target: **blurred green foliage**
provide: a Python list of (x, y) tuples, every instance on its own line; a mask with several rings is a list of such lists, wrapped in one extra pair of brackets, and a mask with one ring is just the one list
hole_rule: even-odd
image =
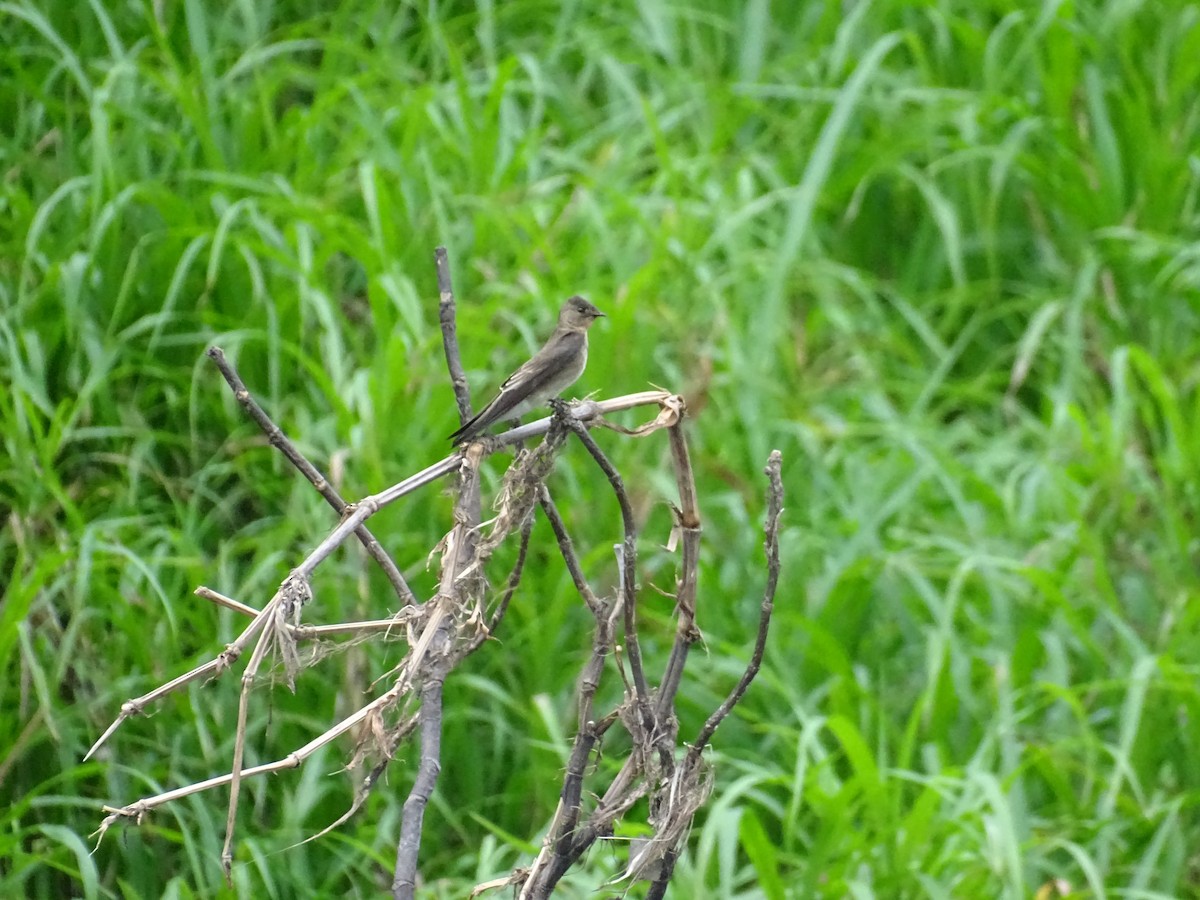
[[(334, 519), (242, 415), (202, 353), (223, 346), (266, 409), (351, 498), (371, 493), (441, 457), (455, 417), (440, 351), (431, 251), (445, 243), (454, 264), (464, 355), (477, 391), (487, 391), (540, 341), (564, 295), (580, 291), (605, 310), (579, 390), (615, 395), (659, 384), (687, 394), (705, 531), (699, 608), (708, 652), (693, 655), (679, 711), (686, 736), (735, 681), (748, 653), (762, 583), (762, 466), (771, 447), (782, 449), (789, 497), (777, 618), (761, 680), (715, 739), (716, 789), (677, 872), (678, 892), (696, 898), (873, 897), (1200, 897), (1200, 537), (1200, 8), (1184, 2), (741, 2), (507, 2), (21, 0), (0, 3), (0, 767), (0, 895), (10, 897), (366, 897), (390, 882), (399, 811), (414, 765), (405, 749), (363, 812), (328, 838), (291, 847), (342, 814), (354, 793), (341, 744), (293, 772), (247, 784), (232, 892), (220, 884), (225, 793), (194, 796), (89, 846), (100, 808), (228, 770), (237, 677), (191, 688), (123, 727), (96, 762), (79, 761), (124, 701), (214, 655), (242, 623), (189, 595), (199, 582), (259, 605)], [(427, 819), (422, 866), (429, 896), (452, 897), (529, 860), (554, 809), (587, 625), (544, 523), (537, 524), (528, 575), (502, 633), (448, 685), (442, 780)], [(351, 648), (256, 706), (248, 764), (280, 757), (356, 706), (399, 654), (391, 649)], [(652, 661), (665, 652), (675, 558), (665, 551), (672, 489), (663, 442), (603, 438), (634, 491), (644, 523), (644, 609)], [(576, 451), (561, 459), (552, 483), (596, 584), (611, 587), (618, 512), (596, 470)], [(434, 583), (424, 556), (449, 526), (450, 499), (430, 491), (378, 514), (371, 526), (424, 595)], [(310, 621), (377, 617), (395, 608), (385, 582), (354, 550), (321, 569)], [(593, 851), (563, 896), (586, 896), (624, 865), (622, 842)]]

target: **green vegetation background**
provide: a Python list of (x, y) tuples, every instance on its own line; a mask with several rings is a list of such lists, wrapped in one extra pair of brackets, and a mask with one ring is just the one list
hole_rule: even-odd
[[(1200, 10), (1178, 2), (674, 2), (199, 2), (19, 0), (0, 4), (0, 592), (0, 897), (219, 897), (224, 791), (187, 799), (112, 834), (89, 856), (100, 808), (228, 770), (237, 676), (189, 689), (121, 729), (97, 761), (79, 761), (124, 701), (212, 656), (242, 623), (189, 595), (199, 582), (258, 605), (333, 522), (330, 513), (244, 419), (202, 352), (222, 345), (268, 410), (351, 497), (375, 491), (442, 456), (455, 420), (436, 327), (432, 247), (447, 244), (454, 264), (463, 348), (476, 391), (487, 390), (539, 342), (563, 296), (581, 291), (607, 311), (578, 391), (615, 395), (659, 384), (687, 393), (705, 528), (700, 615), (708, 651), (693, 658), (680, 711), (688, 735), (734, 681), (748, 653), (762, 581), (762, 466), (771, 447), (783, 450), (788, 495), (782, 584), (767, 663), (749, 698), (715, 738), (716, 792), (694, 829), (675, 890), (689, 897), (1200, 897), (1200, 388)], [(430, 896), (451, 897), (529, 860), (552, 809), (572, 723), (570, 697), (588, 623), (541, 523), (532, 566), (503, 632), (451, 685), (443, 770), (421, 853)], [(328, 838), (287, 850), (340, 815), (353, 795), (342, 743), (295, 771), (249, 784), (234, 871), (239, 897), (370, 896), (387, 882), (413, 755), (406, 750), (364, 811)], [(341, 652), (256, 708), (250, 763), (281, 756), (358, 703), (400, 650)], [(665, 549), (672, 492), (662, 440), (602, 439), (624, 470), (643, 514), (648, 653), (661, 659), (675, 560)], [(552, 482), (596, 583), (611, 585), (618, 512), (593, 468), (575, 450), (561, 460)], [(450, 498), (433, 490), (380, 513), (372, 526), (426, 594), (425, 554), (449, 525)], [(322, 570), (310, 621), (377, 616), (395, 608), (383, 580), (355, 551)], [(622, 843), (595, 849), (564, 896), (590, 896), (625, 858)]]

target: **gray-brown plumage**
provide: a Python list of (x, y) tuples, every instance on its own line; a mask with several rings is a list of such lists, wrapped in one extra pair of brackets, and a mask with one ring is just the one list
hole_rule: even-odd
[(597, 317), (605, 315), (580, 295), (567, 300), (561, 308), (556, 329), (541, 349), (502, 384), (498, 394), (477, 414), (454, 433), (449, 439), (455, 444), (473, 440), (496, 423), (517, 418), (557, 396), (578, 379), (586, 367), (588, 345), (587, 332)]

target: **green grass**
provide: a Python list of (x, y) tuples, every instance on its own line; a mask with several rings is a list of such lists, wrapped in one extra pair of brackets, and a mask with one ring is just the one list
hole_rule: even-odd
[[(0, 543), (0, 896), (219, 897), (225, 794), (183, 800), (88, 852), (100, 807), (227, 770), (237, 678), (192, 688), (124, 726), (98, 761), (79, 760), (124, 701), (212, 656), (241, 624), (189, 596), (199, 582), (259, 605), (334, 519), (244, 418), (202, 351), (222, 345), (267, 410), (351, 498), (374, 492), (442, 456), (455, 416), (437, 329), (432, 247), (451, 249), (465, 359), (476, 391), (486, 391), (539, 342), (563, 296), (581, 291), (605, 310), (579, 391), (616, 395), (658, 384), (687, 393), (704, 523), (700, 611), (708, 652), (694, 655), (680, 701), (684, 735), (694, 731), (742, 670), (762, 584), (762, 466), (771, 447), (782, 449), (788, 493), (778, 614), (761, 679), (715, 739), (716, 788), (678, 869), (677, 892), (699, 898), (1031, 897), (1056, 878), (1084, 897), (1200, 897), (1200, 362), (1200, 13), (1190, 4), (1076, 2), (1017, 9), (1003, 3), (548, 3), (98, 3), (16, 0), (0, 11)], [(541, 522), (529, 573), (502, 635), (448, 685), (443, 770), (421, 853), (430, 896), (452, 897), (529, 859), (554, 808), (587, 622)], [(408, 749), (355, 821), (320, 841), (286, 849), (339, 816), (353, 796), (341, 743), (297, 771), (247, 784), (235, 870), (236, 896), (369, 896), (387, 881), (414, 754)], [(251, 764), (297, 747), (355, 702), (399, 652), (357, 648), (335, 656), (256, 710)], [(609, 585), (620, 517), (597, 471), (575, 450), (561, 461), (552, 482), (592, 577)], [(669, 587), (676, 561), (664, 553), (671, 491), (663, 442), (607, 439), (645, 517), (646, 581)], [(423, 556), (449, 526), (451, 500), (433, 490), (380, 513), (371, 526), (424, 595), (434, 583)], [(357, 553), (342, 553), (320, 572), (311, 621), (378, 616), (395, 607), (384, 580)], [(596, 848), (564, 896), (583, 896), (624, 864), (622, 849)], [(669, 602), (645, 591), (648, 627), (665, 621)], [(669, 637), (660, 631), (646, 647), (659, 660)]]

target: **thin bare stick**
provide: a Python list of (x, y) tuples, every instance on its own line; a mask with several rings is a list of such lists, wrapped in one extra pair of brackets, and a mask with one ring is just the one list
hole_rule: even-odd
[(594, 615), (602, 611), (604, 607), (591, 588), (584, 575), (571, 538), (559, 511), (544, 483), (540, 489), (539, 503), (555, 535), (560, 551), (576, 589)]
[[(642, 434), (647, 434), (654, 430), (667, 427), (679, 420), (683, 406), (682, 398), (664, 391), (646, 391), (600, 401), (584, 399), (568, 404), (571, 416), (589, 427), (598, 425), (607, 426), (602, 417), (607, 413), (616, 412), (646, 405), (657, 405), (661, 407), (660, 414), (654, 421), (643, 426)], [(496, 448), (513, 445), (526, 440), (546, 434), (549, 430), (553, 417), (546, 417), (501, 433), (490, 439), (490, 443)]]
[(403, 718), (387, 732), (386, 741), (382, 749), (381, 758), (363, 780), (349, 809), (320, 831), (300, 842), (301, 844), (316, 840), (348, 821), (364, 804), (375, 784), (386, 770), (401, 742), (408, 737), (417, 726), (418, 722), (417, 716), (408, 716)]
[(279, 591), (238, 637), (216, 659), (202, 665), (143, 696), (123, 704), (121, 713), (90, 749), (84, 760), (91, 757), (125, 720), (142, 712), (145, 706), (202, 677), (219, 674), (229, 668), (251, 642), (268, 626), (291, 587), (307, 582), (313, 570), (352, 534), (358, 525), (382, 506), (457, 468), (461, 455), (455, 454), (445, 460), (390, 488), (347, 509), (347, 515), (342, 521), (282, 583)]
[(307, 574), (298, 576), (294, 571), (285, 581), (277, 594), (258, 618), (266, 623), (242, 675), (230, 784), (230, 796), (227, 817), (227, 828), (221, 856), (227, 884), (232, 888), (232, 846), (235, 832), (243, 764), (250, 692), (259, 668), (274, 640), (281, 616), (285, 622), (297, 620), (302, 607), (312, 596)]
[(456, 310), (447, 250), (440, 246), (435, 249), (435, 263), (439, 296), (439, 318), (443, 340), (444, 353), (459, 413), (460, 423), (466, 423), (472, 416), (469, 385), (462, 364), (456, 334)]
[[(387, 619), (337, 623), (326, 625), (285, 624), (286, 629), (296, 640), (308, 640), (347, 635), (351, 636), (383, 632), (384, 641), (392, 637), (388, 633), (407, 623), (420, 614), (418, 607), (409, 606), (400, 610), (393, 616)], [(197, 596), (251, 618), (260, 615), (260, 611), (205, 586), (198, 586), (193, 593)]]
[(615, 821), (649, 792), (643, 779), (642, 754), (634, 752), (626, 760), (620, 771), (593, 812), (588, 816), (587, 821), (576, 826), (568, 843), (552, 852), (546, 847), (530, 869), (518, 895), (519, 900), (540, 900), (550, 897), (556, 885), (566, 872), (598, 838), (611, 834)]
[[(544, 485), (541, 490), (542, 507), (554, 531), (563, 557), (578, 592), (583, 596), (596, 621), (592, 652), (579, 681), (579, 724), (567, 766), (559, 803), (540, 852), (527, 874), (519, 894), (521, 898), (547, 898), (567, 871), (604, 829), (604, 813), (611, 812), (610, 822), (645, 793), (646, 788), (633, 785), (633, 776), (643, 771), (644, 749), (638, 740), (624, 770), (632, 788), (611, 802), (612, 789), (604, 800), (610, 801), (606, 811), (603, 804), (581, 828), (583, 782), (587, 763), (601, 735), (617, 717), (615, 713), (602, 725), (594, 721), (593, 702), (607, 656), (611, 653), (615, 614), (622, 613), (627, 643), (636, 643), (636, 626), (628, 610), (635, 602), (633, 586), (636, 561), (634, 528), (631, 508), (619, 475), (587, 432), (571, 423), (569, 409), (558, 412), (576, 433), (608, 477), (621, 506), (626, 539), (619, 559), (623, 589), (616, 604), (604, 603), (594, 596), (584, 576), (565, 526)], [(640, 731), (646, 741), (654, 740), (654, 724), (649, 718), (648, 692), (639, 693), (635, 686), (634, 704), (639, 708)], [(660, 746), (660, 756), (668, 751)]]
[(557, 827), (552, 827), (549, 832), (564, 840), (570, 836), (578, 819), (585, 765), (598, 737), (593, 710), (595, 694), (599, 686), (605, 660), (612, 649), (613, 622), (610, 616), (611, 604), (599, 600), (584, 577), (572, 541), (561, 516), (547, 488), (543, 484), (540, 502), (555, 534), (562, 555), (578, 591), (583, 597), (596, 622), (592, 654), (584, 668), (578, 684), (578, 731), (568, 764), (560, 805), (563, 816)]
[(634, 877), (640, 874), (651, 878), (652, 883), (647, 898), (664, 898), (677, 861), (682, 841), (698, 808), (711, 791), (711, 777), (703, 766), (702, 753), (716, 730), (744, 695), (760, 668), (765, 649), (780, 571), (779, 548), (779, 526), (784, 497), (781, 475), (782, 457), (777, 449), (770, 455), (764, 471), (768, 478), (767, 513), (764, 525), (767, 576), (754, 650), (743, 674), (724, 702), (708, 717), (666, 791), (659, 791), (660, 822), (657, 827), (655, 842), (640, 859), (631, 861), (625, 876)]
[(488, 623), (487, 632), (484, 637), (495, 634), (505, 616), (512, 597), (521, 580), (526, 562), (529, 543), (535, 518), (530, 516), (522, 528), (517, 559), (508, 577), (504, 592)]
[(691, 645), (701, 638), (695, 625), (698, 559), (702, 528), (689, 452), (681, 424), (676, 424), (669, 429), (671, 450), (681, 506), (675, 510), (676, 526), (681, 532), (681, 575), (677, 583), (676, 600), (677, 621), (675, 642), (666, 666), (656, 699), (656, 714), (660, 723), (668, 717), (673, 707)]
[(216, 658), (162, 685), (145, 695), (125, 702), (119, 715), (96, 741), (85, 756), (84, 761), (92, 757), (124, 721), (143, 712), (146, 706), (201, 678), (218, 675), (230, 668), (249, 644), (267, 624), (266, 610), (281, 599), (281, 594), (277, 592), (262, 613), (258, 614), (236, 639)]
[(628, 659), (638, 707), (647, 740), (653, 739), (655, 731), (655, 721), (636, 628), (636, 604), (637, 532), (633, 512), (621, 476), (585, 428), (571, 414), (570, 410), (564, 410), (568, 425), (604, 473), (617, 499), (621, 512), (624, 535), (622, 547), (622, 598), (624, 605), (624, 628), (625, 648)]
[(779, 523), (783, 508), (784, 494), (781, 476), (782, 458), (779, 450), (773, 450), (764, 471), (768, 478), (768, 507), (764, 529), (765, 535), (764, 547), (767, 558), (767, 577), (754, 649), (750, 660), (741, 678), (725, 700), (707, 719), (688, 752), (686, 761), (689, 768), (694, 768), (707, 744), (718, 727), (741, 699), (759, 671), (764, 654), (780, 571), (779, 550)]
[(592, 652), (581, 674), (578, 685), (578, 727), (566, 768), (559, 804), (545, 843), (550, 852), (545, 864), (549, 870), (545, 878), (550, 885), (556, 882), (570, 865), (575, 839), (575, 830), (581, 816), (584, 778), (588, 762), (602, 732), (594, 718), (594, 698), (600, 682), (605, 662), (612, 648), (613, 624), (605, 604), (599, 603), (592, 609), (596, 624), (593, 636)]
[(269, 612), (273, 613), (282, 599), (284, 587), (294, 578), (308, 579), (314, 569), (351, 535), (360, 523), (386, 505), (457, 470), (462, 463), (462, 453), (456, 453), (375, 495), (368, 497), (347, 509), (345, 517), (339, 524), (284, 581), (280, 590), (247, 627), (219, 656), (141, 697), (126, 702), (117, 718), (91, 747), (84, 759), (93, 756), (124, 721), (143, 712), (146, 706), (200, 678), (221, 674), (234, 663), (249, 644), (266, 626)]
[[(243, 778), (272, 773), (296, 767), (318, 750), (394, 704), (408, 687), (408, 674), (406, 670), (390, 690), (354, 713), (328, 729), (305, 745), (277, 761), (245, 769), (240, 773)], [(231, 772), (223, 775), (141, 799), (123, 807), (106, 806), (102, 808), (111, 814), (102, 823), (98, 833), (102, 837), (104, 832), (120, 818), (132, 818), (138, 821), (149, 811), (172, 801), (230, 783), (234, 780)]]
[[(460, 424), (465, 425), (472, 415), (469, 385), (462, 365), (456, 330), (456, 308), (447, 250), (440, 246), (435, 249), (435, 264), (439, 298), (439, 319), (443, 342), (444, 355), (459, 413)], [(476, 491), (474, 504), (466, 510), (472, 521), (478, 523), (482, 519), (480, 497)], [(467, 542), (473, 546), (475, 538), (473, 533), (466, 537)]]
[(193, 590), (194, 595), (218, 605), (252, 618), (259, 616), (260, 610), (256, 609), (202, 585)]
[[(213, 346), (206, 351), (232, 390), (237, 401), (266, 435), (270, 444), (280, 450), (283, 454), (317, 490), (338, 515), (344, 514), (347, 504), (323, 474), (303, 455), (257, 403), (220, 347)], [(383, 570), (402, 604), (414, 604), (418, 602), (396, 565), (366, 526), (360, 526), (354, 533), (369, 555)]]

